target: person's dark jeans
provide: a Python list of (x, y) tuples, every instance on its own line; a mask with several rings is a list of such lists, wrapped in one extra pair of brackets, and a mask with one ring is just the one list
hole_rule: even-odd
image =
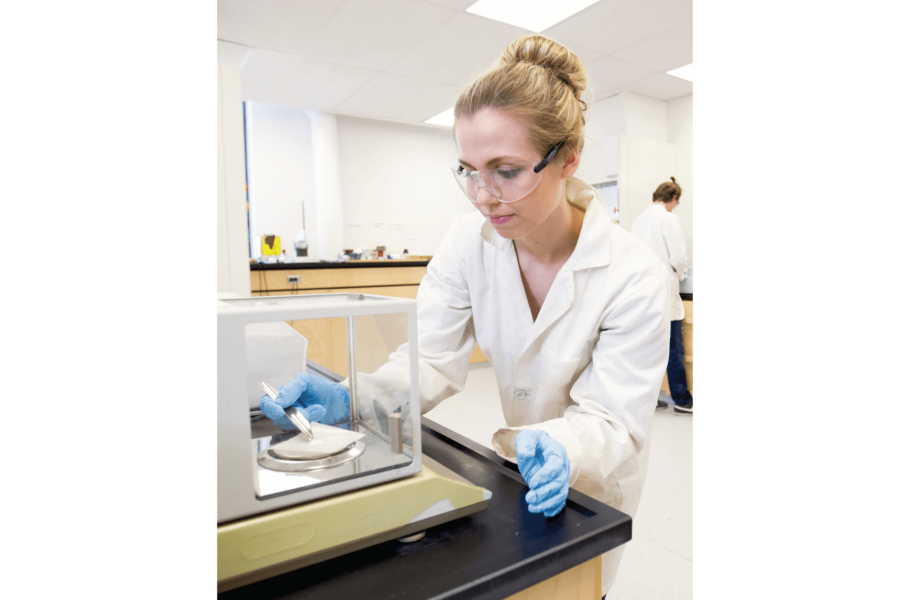
[(670, 345), (667, 369), (668, 382), (672, 399), (675, 405), (692, 407), (692, 396), (688, 389), (684, 362), (684, 344), (682, 330), (682, 320), (671, 321), (671, 328)]

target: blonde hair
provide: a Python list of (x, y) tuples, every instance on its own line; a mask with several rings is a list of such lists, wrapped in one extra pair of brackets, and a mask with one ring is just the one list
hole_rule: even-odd
[(557, 156), (567, 157), (573, 149), (583, 150), (586, 103), (580, 98), (587, 87), (586, 71), (582, 62), (575, 54), (560, 44), (541, 35), (531, 35), (518, 38), (507, 47), (496, 64), (467, 87), (457, 101), (454, 109), (455, 121), (473, 114), (486, 107), (509, 111), (523, 119), (528, 127), (530, 143), (543, 155), (561, 141), (566, 140)]

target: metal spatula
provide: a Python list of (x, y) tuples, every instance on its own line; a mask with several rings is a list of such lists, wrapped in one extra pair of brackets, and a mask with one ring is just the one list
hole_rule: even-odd
[[(309, 422), (293, 405), (284, 409), (285, 416), (310, 440), (314, 439), (312, 428)], [(279, 393), (278, 389), (273, 386), (269, 381), (258, 382), (268, 396), (274, 400)]]

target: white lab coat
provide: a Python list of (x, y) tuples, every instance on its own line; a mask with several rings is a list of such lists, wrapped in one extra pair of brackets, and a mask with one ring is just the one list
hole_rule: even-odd
[(671, 316), (671, 320), (682, 320), (685, 316), (684, 306), (679, 294), (679, 281), (684, 279), (688, 261), (685, 241), (678, 216), (670, 212), (660, 203), (653, 203), (640, 214), (632, 225), (631, 232), (648, 246), (663, 262), (668, 268), (668, 280)]
[[(544, 430), (565, 447), (570, 461), (570, 483), (574, 488), (632, 516), (636, 513), (646, 473), (651, 423), (667, 362), (670, 330), (666, 306), (666, 274), (662, 265), (636, 237), (611, 223), (603, 201), (589, 185), (571, 178), (566, 189), (568, 201), (586, 210), (582, 230), (574, 252), (557, 275), (535, 322), (525, 295), (513, 242), (501, 237), (478, 212), (457, 217), (432, 260), (418, 290), (417, 317), (421, 407), (423, 414), (463, 389), (475, 340), (494, 366), (504, 415), (509, 428)], [(391, 361), (371, 375), (360, 374), (358, 395), (376, 393), (383, 398), (392, 381), (408, 381), (408, 347), (404, 344), (391, 357)], [(603, 594), (612, 586), (624, 547), (603, 556)], [(504, 458), (516, 463), (514, 435), (495, 435), (495, 450)]]

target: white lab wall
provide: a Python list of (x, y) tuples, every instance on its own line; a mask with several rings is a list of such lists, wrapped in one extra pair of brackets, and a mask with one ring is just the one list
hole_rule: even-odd
[(676, 208), (685, 236), (689, 262), (693, 265), (692, 127), (692, 96), (666, 102), (630, 92), (624, 92), (589, 105), (585, 130), (585, 145), (580, 166), (575, 175), (591, 184), (618, 180), (618, 197), (622, 212), (620, 224), (627, 229), (639, 213), (651, 203), (653, 190), (674, 175), (683, 189), (681, 204)]
[(625, 93), (621, 93), (590, 104), (586, 113), (585, 135), (586, 139), (596, 139), (604, 136), (622, 134), (626, 133)]
[[(293, 244), (296, 235), (303, 227), (303, 211), (305, 207), (307, 241), (312, 255), (316, 247), (316, 206), (311, 134), (311, 125), (305, 110), (301, 109), (257, 102), (247, 103), (248, 123), (249, 183), (253, 230), (255, 235), (275, 234), (281, 238), (281, 246), (290, 257), (295, 255)], [(259, 247), (254, 243), (253, 255), (258, 257)]]
[(243, 124), (239, 65), (217, 64), (217, 288), (217, 292), (234, 292), (246, 297), (250, 297), (250, 281), (248, 264), (247, 219), (245, 185)]
[(619, 191), (620, 224), (630, 232), (633, 221), (652, 203), (652, 195), (656, 188), (675, 174), (675, 149), (673, 144), (668, 143), (667, 114), (667, 102), (631, 92), (622, 92), (626, 127), (624, 144), (620, 144), (620, 153), (628, 157), (620, 156), (620, 170), (624, 177), (620, 176)]
[(680, 205), (674, 210), (680, 219), (686, 242), (689, 265), (693, 265), (693, 192), (692, 169), (692, 144), (693, 134), (692, 103), (693, 95), (668, 102), (667, 115), (668, 141), (676, 146), (676, 163), (674, 175), (682, 187), (682, 195)]
[(316, 232), (317, 240), (314, 256), (324, 260), (336, 260), (341, 256), (344, 246), (342, 237), (343, 229), (343, 210), (341, 196), (337, 125), (336, 116), (331, 113), (314, 110), (306, 110), (307, 115), (310, 120), (316, 202)]
[(620, 146), (621, 176), (619, 180), (619, 220), (622, 227), (630, 232), (634, 220), (652, 204), (653, 193), (660, 184), (668, 180), (674, 174), (676, 163), (676, 150), (674, 144), (629, 135), (620, 137), (624, 143)]
[[(475, 210), (459, 189), (450, 172), (457, 159), (455, 143), (449, 130), (430, 127), (407, 125), (338, 115), (338, 150), (344, 218), (344, 243), (346, 248), (372, 248), (383, 245), (390, 252), (398, 252), (406, 248), (413, 254), (432, 255), (448, 230), (451, 221), (455, 216)], [(386, 228), (376, 230), (375, 223), (384, 223)]]
[(667, 102), (631, 92), (624, 92), (620, 95), (624, 96), (626, 133), (631, 137), (662, 142), (668, 142), (667, 117)]

